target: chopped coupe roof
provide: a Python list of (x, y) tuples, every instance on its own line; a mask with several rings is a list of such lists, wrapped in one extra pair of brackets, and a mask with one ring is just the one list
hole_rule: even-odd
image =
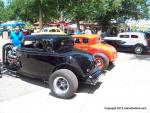
[(40, 35), (42, 34), (38, 35), (30, 35), (24, 36), (24, 39), (47, 39), (58, 38), (62, 37), (61, 38), (71, 37), (68, 35), (53, 35), (47, 34), (49, 35), (44, 34)]

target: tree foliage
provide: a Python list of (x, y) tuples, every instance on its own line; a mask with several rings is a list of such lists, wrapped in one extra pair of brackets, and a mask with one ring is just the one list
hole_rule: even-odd
[(5, 15), (4, 11), (5, 13), (4, 2), (1, 0), (0, 1), (0, 15), (1, 13), (0, 17), (0, 21), (5, 20)]
[(110, 24), (108, 23), (112, 20), (120, 21), (119, 20), (125, 21), (127, 19), (131, 18), (136, 19), (149, 18), (149, 5), (148, 0), (112, 0), (78, 0), (74, 2), (72, 2), (72, 4), (71, 9), (67, 10), (70, 11), (67, 13), (71, 16), (70, 17), (76, 18), (74, 17), (83, 17), (81, 18), (87, 21), (96, 21), (100, 24), (103, 25)]
[(14, 20), (21, 19), (19, 20), (34, 22), (40, 20), (45, 22), (50, 21), (59, 20), (59, 19), (63, 20), (67, 19), (71, 21), (75, 21), (78, 22), (82, 20), (84, 21), (91, 22), (97, 22), (101, 25), (103, 26), (107, 25), (113, 20), (117, 21), (118, 22), (122, 22), (129, 18), (138, 19), (149, 18), (149, 0), (9, 0), (8, 4), (4, 7), (4, 4), (2, 0), (0, 0), (0, 7), (2, 13), (2, 11), (6, 12), (0, 16), (1, 21), (2, 20), (9, 20), (16, 19)]

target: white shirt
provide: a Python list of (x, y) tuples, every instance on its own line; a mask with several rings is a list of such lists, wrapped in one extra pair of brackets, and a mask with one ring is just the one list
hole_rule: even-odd
[(85, 30), (85, 34), (92, 34), (91, 30), (87, 29)]

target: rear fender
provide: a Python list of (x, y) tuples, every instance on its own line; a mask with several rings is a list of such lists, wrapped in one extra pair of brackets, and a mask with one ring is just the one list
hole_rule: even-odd
[(67, 69), (73, 72), (77, 77), (77, 78), (82, 77), (84, 77), (85, 76), (82, 71), (78, 68), (68, 64), (62, 64), (57, 66), (53, 69), (52, 73), (60, 69)]
[(139, 46), (143, 47), (144, 51), (146, 50), (146, 46), (142, 45), (144, 44), (138, 43), (134, 46), (133, 50), (136, 46)]
[(143, 44), (139, 43), (138, 42), (135, 46), (135, 47), (138, 46), (145, 46)]

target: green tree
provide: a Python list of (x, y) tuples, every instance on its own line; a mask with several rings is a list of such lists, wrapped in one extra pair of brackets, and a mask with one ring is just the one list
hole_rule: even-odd
[(6, 20), (5, 19), (5, 6), (3, 1), (1, 0), (0, 1), (0, 21)]
[(37, 16), (40, 24), (40, 28), (42, 28), (43, 19), (45, 21), (47, 21), (49, 18), (50, 20), (52, 16), (52, 19), (55, 15), (55, 12), (56, 8), (55, 10), (56, 4), (55, 5), (56, 2), (52, 0), (32, 0), (31, 5), (32, 3), (30, 11), (31, 10), (32, 10), (32, 14), (34, 14), (36, 18)]
[[(92, 22), (98, 22), (100, 26), (109, 26), (109, 25), (113, 19), (117, 22), (122, 22), (130, 18), (138, 19), (145, 18), (149, 18), (149, 0), (10, 0), (5, 8), (5, 15), (1, 15), (1, 19), (5, 19), (10, 20), (15, 19), (20, 19), (24, 21), (29, 21), (31, 22), (40, 21), (40, 27), (42, 27), (42, 23), (44, 20), (44, 22), (56, 20), (62, 20), (60, 21), (67, 20), (67, 19), (73, 21), (77, 22), (78, 27), (81, 20), (83, 21)], [(1, 0), (0, 4), (0, 8), (1, 6), (3, 12), (3, 4), (2, 0)]]
[(42, 28), (43, 19), (45, 21), (47, 21), (49, 19), (54, 18), (56, 13), (55, 14), (56, 7), (55, 9), (56, 5), (56, 0), (55, 2), (52, 0), (10, 0), (9, 3), (6, 8), (7, 10), (7, 18), (11, 20), (13, 19), (17, 20), (19, 19), (25, 21), (29, 21), (33, 22), (38, 21), (40, 22), (40, 28)]
[(111, 20), (114, 20), (118, 22), (123, 21), (130, 18), (137, 19), (145, 18), (149, 18), (149, 5), (148, 0), (127, 0), (95, 0), (72, 0), (72, 3), (71, 1), (70, 6), (67, 11), (67, 15), (70, 19), (74, 19), (77, 20), (77, 24), (79, 20), (90, 21), (95, 21), (99, 23), (99, 25), (103, 26), (107, 26), (110, 24)]

